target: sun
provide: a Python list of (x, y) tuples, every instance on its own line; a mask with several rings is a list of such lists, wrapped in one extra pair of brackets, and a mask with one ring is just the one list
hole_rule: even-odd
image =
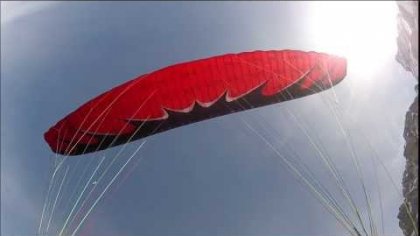
[(347, 58), (349, 70), (353, 73), (365, 75), (364, 77), (372, 75), (380, 70), (388, 60), (393, 59), (397, 49), (396, 39), (397, 35), (397, 6), (395, 2), (391, 1), (379, 2), (381, 1), (359, 1), (355, 2), (349, 1), (341, 1), (339, 2), (313, 2), (307, 20), (308, 28), (308, 34), (316, 49), (341, 56)]

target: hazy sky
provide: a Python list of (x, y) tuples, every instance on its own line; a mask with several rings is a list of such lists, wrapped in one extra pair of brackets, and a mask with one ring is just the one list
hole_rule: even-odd
[[(317, 176), (317, 180), (330, 187), (333, 195), (344, 202), (307, 136), (299, 127), (304, 124), (310, 136), (331, 155), (365, 218), (366, 212), (359, 177), (363, 179), (370, 195), (377, 227), (381, 230), (379, 203), (382, 203), (385, 235), (401, 235), (396, 217), (401, 203), (400, 184), (405, 162), (403, 155), (403, 132), (405, 113), (414, 98), (414, 79), (393, 59), (396, 52), (396, 4), (391, 2), (339, 7), (335, 3), (281, 2), (131, 2), (1, 2), (1, 236), (36, 235), (38, 229), (55, 158), (43, 138), (43, 133), (57, 121), (96, 95), (137, 76), (171, 64), (221, 54), (244, 51), (281, 49), (317, 50), (349, 56), (348, 77), (333, 90), (284, 103), (218, 118), (176, 129), (147, 138), (144, 146), (101, 199), (78, 231), (79, 235), (206, 236), (349, 235), (316, 199), (307, 186), (302, 185), (271, 148), (244, 124), (243, 119), (252, 126), (284, 155), (299, 164), (305, 163)], [(52, 214), (45, 213), (43, 231), (49, 225), (48, 235), (57, 235), (81, 190), (103, 155), (107, 156), (104, 163), (110, 162), (119, 148), (68, 160), (58, 173), (52, 193), (59, 190), (63, 178), (63, 184), (59, 196), (52, 194), (48, 207), (56, 205)], [(129, 145), (111, 170), (114, 175), (141, 141)], [(395, 190), (381, 164), (372, 161), (373, 152), (367, 144), (367, 136), (397, 185)], [(333, 113), (325, 103), (333, 103), (343, 115), (338, 119), (350, 134), (344, 137)], [(353, 146), (362, 166), (362, 176), (353, 168), (349, 146)], [(98, 186), (97, 197), (112, 177), (110, 173)], [(86, 202), (85, 212), (96, 199), (92, 198)], [(377, 9), (376, 17), (371, 17), (372, 9)]]

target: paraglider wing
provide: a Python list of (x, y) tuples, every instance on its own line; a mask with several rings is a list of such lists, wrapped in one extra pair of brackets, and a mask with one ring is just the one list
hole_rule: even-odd
[(322, 53), (290, 50), (281, 51), (258, 51), (224, 55), (173, 65), (150, 73), (129, 81), (102, 94), (83, 105), (60, 121), (46, 132), (44, 136), (49, 145), (54, 152), (66, 155), (77, 155), (100, 150), (141, 138), (170, 129), (196, 122), (244, 110), (267, 105), (305, 96), (325, 90), (340, 82), (346, 76), (346, 59)]

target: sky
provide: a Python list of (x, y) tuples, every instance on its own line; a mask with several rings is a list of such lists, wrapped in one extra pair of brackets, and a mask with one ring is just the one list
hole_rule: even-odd
[[(334, 184), (325, 165), (317, 156), (311, 140), (334, 160), (365, 220), (368, 212), (364, 199), (361, 181), (365, 184), (371, 201), (376, 227), (386, 235), (395, 236), (403, 235), (398, 227), (398, 208), (402, 201), (400, 184), (405, 163), (403, 131), (405, 114), (415, 95), (414, 87), (415, 81), (395, 60), (396, 48), (396, 21), (397, 7), (394, 2), (262, 2), (1, 2), (1, 236), (58, 235), (86, 183), (87, 191), (92, 190), (92, 197), (86, 200), (83, 209), (66, 228), (63, 235), (71, 235), (86, 215), (74, 235), (211, 236), (261, 236), (284, 235), (300, 236), (331, 235), (350, 235), (314, 196), (301, 179), (288, 168), (281, 156), (289, 158), (293, 163), (306, 166), (317, 176), (316, 180), (326, 185), (347, 212), (351, 212)], [(137, 76), (176, 63), (233, 52), (293, 49), (308, 51), (320, 51), (344, 56), (349, 60), (347, 77), (332, 90), (283, 103), (221, 117), (171, 130), (127, 145), (101, 182), (96, 175), (88, 182), (91, 173), (104, 173), (105, 167), (122, 148), (117, 147), (99, 153), (65, 160), (55, 176), (49, 199), (46, 198), (55, 163), (64, 159), (54, 156), (43, 138), (43, 133), (57, 121), (96, 95)], [(360, 162), (360, 173), (352, 165), (352, 150)], [(142, 142), (146, 141), (137, 154), (131, 155)], [(111, 184), (111, 179), (128, 162)], [(341, 114), (335, 117), (332, 107)], [(381, 162), (373, 157), (376, 152)], [(257, 133), (246, 127), (251, 125)]]

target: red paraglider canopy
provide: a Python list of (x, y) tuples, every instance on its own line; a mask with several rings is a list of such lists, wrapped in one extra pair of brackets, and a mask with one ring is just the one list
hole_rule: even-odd
[(224, 55), (173, 65), (136, 78), (110, 90), (102, 94), (83, 105), (60, 121), (46, 132), (44, 136), (49, 145), (54, 152), (66, 155), (76, 155), (101, 150), (170, 129), (199, 121), (240, 111), (301, 97), (322, 91), (331, 87), (341, 81), (346, 76), (346, 59), (322, 53), (290, 50), (280, 51), (258, 51)]

